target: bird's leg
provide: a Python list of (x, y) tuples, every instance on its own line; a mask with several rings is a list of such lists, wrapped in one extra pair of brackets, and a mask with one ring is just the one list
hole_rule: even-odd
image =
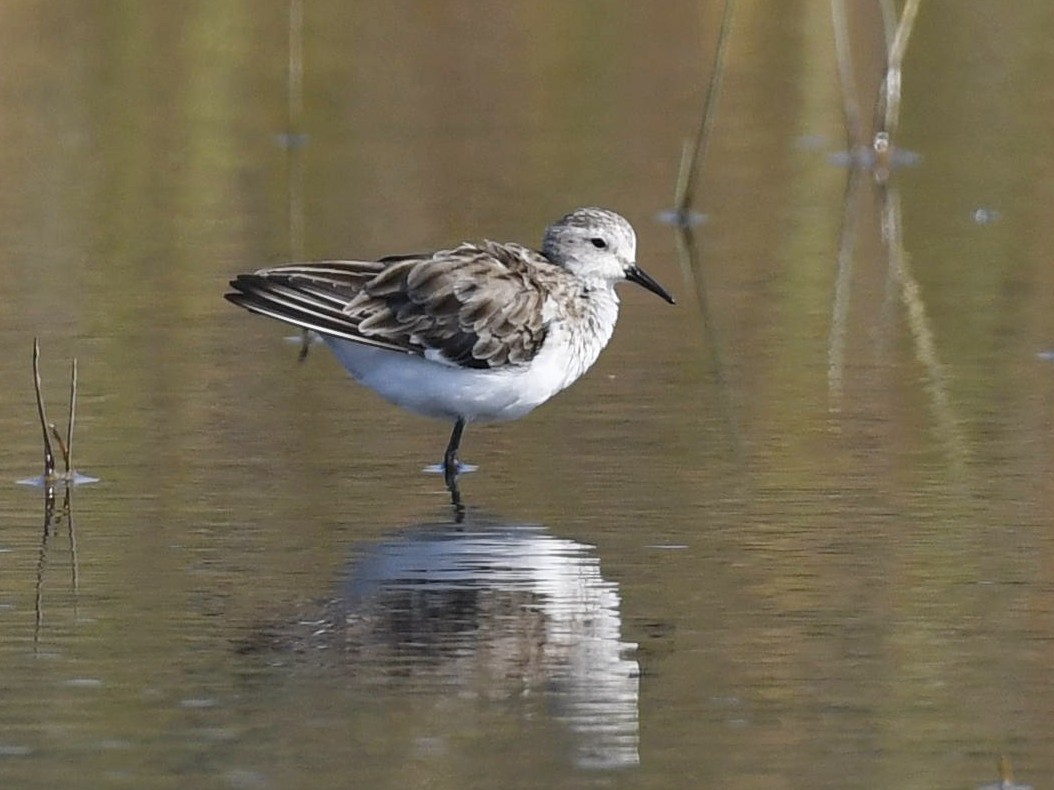
[(459, 498), (456, 481), (460, 466), (457, 455), (461, 439), (466, 423), (464, 418), (459, 417), (454, 426), (444, 457), (444, 476), (446, 484), (452, 495)]

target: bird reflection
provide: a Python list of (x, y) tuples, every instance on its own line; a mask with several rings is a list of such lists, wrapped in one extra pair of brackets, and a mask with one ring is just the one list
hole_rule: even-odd
[(356, 679), (419, 693), (471, 692), (484, 699), (513, 699), (545, 694), (548, 710), (574, 734), (574, 762), (581, 768), (617, 768), (638, 763), (639, 665), (629, 654), (637, 645), (621, 641), (620, 600), (617, 585), (602, 578), (594, 547), (552, 536), (544, 527), (487, 520), (469, 512), (459, 524), (421, 524), (359, 549), (347, 568), (337, 596), (297, 623), (272, 629), (247, 649), (284, 652), (291, 661), (314, 661), (353, 669)]

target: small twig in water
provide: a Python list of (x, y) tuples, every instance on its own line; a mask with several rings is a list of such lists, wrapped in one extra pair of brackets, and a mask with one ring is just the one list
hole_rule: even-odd
[[(42, 392), (42, 381), (40, 373), (40, 347), (38, 338), (34, 338), (33, 353), (33, 369), (35, 393), (38, 417), (41, 427), (44, 446), (44, 473), (42, 478), (20, 481), (22, 484), (51, 486), (60, 481), (75, 485), (81, 483), (96, 482), (98, 479), (77, 474), (73, 466), (72, 453), (74, 431), (76, 420), (76, 404), (78, 389), (78, 367), (77, 360), (73, 359), (71, 365), (68, 420), (64, 435), (55, 424), (48, 421)], [(64, 463), (64, 474), (56, 474), (55, 445), (57, 445)]]
[(77, 387), (78, 375), (77, 360), (75, 357), (71, 363), (71, 376), (68, 419), (66, 439), (62, 449), (66, 473), (70, 476), (73, 472), (72, 459), (73, 436), (76, 413)]
[(38, 338), (34, 338), (33, 357), (33, 368), (36, 400), (37, 408), (43, 436), (44, 448), (44, 477), (46, 481), (54, 477), (55, 469), (55, 460), (49, 433), (49, 424), (47, 420), (42, 394), (42, 384), (39, 369), (39, 361), (40, 351)]
[(58, 446), (60, 454), (63, 458), (66, 472), (69, 473), (69, 453), (67, 445), (62, 434), (54, 423), (49, 423), (49, 429), (52, 436)]
[(878, 134), (885, 133), (887, 140), (894, 137), (899, 119), (899, 113), (901, 94), (901, 81), (902, 65), (921, 0), (907, 0), (902, 12), (892, 43), (889, 48), (887, 72), (882, 84), (879, 100), (882, 120), (882, 125)]

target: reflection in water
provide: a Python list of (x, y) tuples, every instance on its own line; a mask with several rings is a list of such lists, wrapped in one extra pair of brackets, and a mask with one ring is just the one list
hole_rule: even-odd
[(675, 192), (674, 208), (658, 215), (659, 220), (674, 227), (679, 260), (684, 277), (693, 284), (703, 328), (703, 339), (710, 355), (709, 364), (718, 386), (721, 410), (730, 433), (734, 438), (737, 451), (741, 450), (740, 435), (732, 403), (732, 396), (722, 352), (722, 344), (712, 320), (706, 283), (706, 274), (695, 238), (694, 228), (706, 220), (707, 216), (693, 210), (695, 193), (712, 134), (718, 98), (723, 79), (735, 8), (735, 0), (726, 0), (709, 78), (703, 100), (699, 122), (692, 141), (684, 144)]
[(49, 539), (54, 535), (59, 524), (64, 520), (67, 526), (67, 535), (70, 557), (70, 589), (72, 597), (74, 621), (77, 619), (77, 601), (79, 589), (79, 575), (76, 537), (72, 509), (72, 484), (64, 485), (65, 493), (60, 510), (56, 512), (55, 486), (50, 484), (45, 486), (44, 513), (42, 534), (38, 557), (35, 592), (34, 649), (39, 650), (42, 629), (44, 622), (44, 595), (45, 577), (49, 553)]
[(639, 669), (637, 661), (625, 655), (637, 646), (620, 640), (620, 601), (616, 584), (603, 579), (592, 547), (552, 536), (541, 526), (505, 524), (476, 518), (470, 513), (463, 524), (423, 524), (363, 549), (349, 567), (337, 597), (326, 604), (323, 610), (270, 641), (270, 646), (322, 661), (353, 665), (356, 678), (433, 693), (453, 688), (490, 700), (544, 694), (554, 717), (574, 732), (575, 764), (587, 768), (615, 768), (638, 764), (638, 728)]
[[(899, 189), (895, 181), (889, 179), (890, 160), (867, 171), (850, 168), (844, 197), (837, 263), (837, 272), (828, 345), (828, 382), (831, 412), (841, 413), (845, 381), (846, 349), (852, 281), (854, 273), (854, 250), (858, 223), (868, 219), (864, 198), (865, 172), (873, 174), (872, 185), (878, 192), (879, 213), (878, 220), (887, 256), (887, 302), (898, 296), (903, 306), (916, 357), (926, 372), (926, 389), (939, 433), (957, 477), (962, 480), (968, 455), (967, 444), (949, 392), (948, 377), (940, 358), (934, 330), (928, 314), (922, 288), (913, 274), (903, 240), (904, 236)], [(882, 328), (887, 332), (891, 330), (888, 310), (884, 310), (886, 317)], [(865, 162), (858, 166), (872, 167)]]
[(884, 5), (885, 55), (884, 72), (879, 84), (876, 116), (868, 144), (855, 83), (849, 32), (844, 1), (836, 0), (831, 6), (849, 150), (833, 156), (830, 161), (850, 168), (844, 197), (835, 289), (828, 347), (828, 381), (831, 411), (840, 412), (842, 407), (846, 349), (857, 220), (867, 219), (863, 197), (864, 172), (871, 173), (873, 185), (878, 191), (881, 237), (887, 253), (887, 300), (895, 294), (902, 302), (917, 359), (927, 372), (926, 388), (939, 432), (957, 477), (963, 479), (968, 449), (949, 392), (948, 384), (921, 287), (912, 273), (904, 242), (899, 188), (891, 178), (894, 168), (918, 163), (919, 155), (896, 148), (893, 141), (899, 120), (902, 63), (918, 10), (918, 0), (907, 1), (895, 26), (892, 6)]

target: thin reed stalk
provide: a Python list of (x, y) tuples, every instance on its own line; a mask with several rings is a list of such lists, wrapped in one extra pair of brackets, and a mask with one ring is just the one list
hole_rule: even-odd
[(861, 146), (866, 144), (863, 117), (857, 93), (853, 69), (845, 1), (841, 0), (831, 0), (831, 13), (839, 82), (841, 87), (846, 130), (846, 138), (847, 149), (851, 154)]
[(76, 416), (76, 409), (78, 374), (77, 358), (73, 358), (71, 365), (71, 373), (68, 420), (65, 446), (63, 450), (65, 469), (68, 475), (73, 473), (72, 451), (73, 443), (74, 428)]
[(51, 439), (42, 393), (42, 383), (39, 368), (39, 360), (40, 356), (39, 339), (35, 337), (33, 349), (33, 368), (36, 402), (38, 415), (42, 431), (44, 448), (44, 477), (45, 481), (52, 479), (55, 473), (55, 459)]
[(711, 135), (717, 99), (724, 72), (725, 57), (734, 14), (735, 0), (726, 0), (713, 63), (704, 99), (701, 118), (693, 140), (685, 143), (676, 189), (674, 206), (681, 224), (687, 223), (692, 206), (696, 183)]
[(880, 132), (885, 133), (887, 139), (892, 139), (895, 135), (898, 124), (901, 98), (902, 68), (903, 61), (918, 12), (921, 0), (906, 0), (892, 43), (889, 48), (887, 72), (880, 91), (881, 125)]

